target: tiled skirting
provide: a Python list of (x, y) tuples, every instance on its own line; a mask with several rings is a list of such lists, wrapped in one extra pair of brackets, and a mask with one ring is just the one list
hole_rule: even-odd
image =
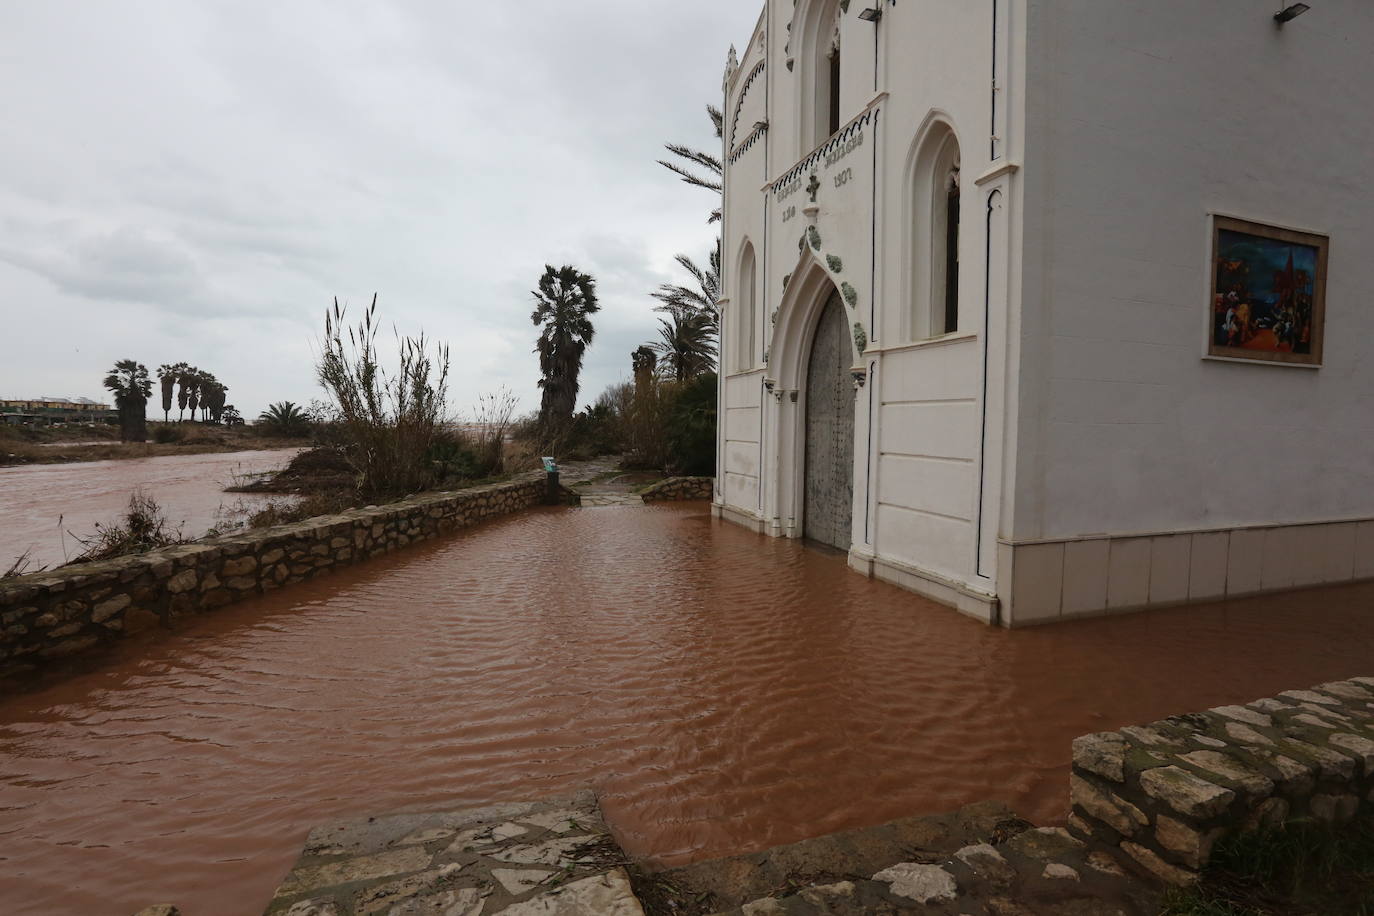
[(1105, 614), (1374, 578), (1374, 519), (1297, 525), (1251, 527), (1146, 536), (1098, 537), (999, 545), (999, 578), (1002, 584), (1002, 624), (1013, 627), (1046, 623), (1069, 618)]

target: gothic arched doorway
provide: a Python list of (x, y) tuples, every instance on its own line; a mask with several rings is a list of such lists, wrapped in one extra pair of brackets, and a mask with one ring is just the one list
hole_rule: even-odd
[(808, 360), (806, 380), (804, 534), (809, 539), (844, 550), (851, 546), (851, 521), (853, 494), (854, 392), (850, 373), (851, 351), (845, 310), (838, 292), (833, 291), (819, 319)]

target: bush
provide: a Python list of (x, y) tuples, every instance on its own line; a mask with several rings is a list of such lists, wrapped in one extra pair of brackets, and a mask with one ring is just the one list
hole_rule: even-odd
[(137, 490), (131, 496), (125, 515), (110, 525), (95, 524), (95, 533), (85, 538), (77, 538), (83, 549), (81, 554), (70, 563), (82, 563), (141, 553), (163, 547), (187, 542), (180, 529), (171, 527), (158, 503), (151, 496)]
[(332, 313), (327, 312), (323, 352), (316, 367), (319, 380), (333, 398), (347, 452), (358, 473), (360, 494), (367, 498), (416, 492), (430, 488), (435, 476), (430, 452), (444, 423), (449, 361), (447, 347), (439, 346), (432, 354), (426, 336), (398, 338), (399, 367), (389, 376), (379, 363), (375, 342), (376, 296), (356, 328), (344, 328), (345, 312), (335, 301)]
[(152, 425), (151, 435), (154, 442), (160, 444), (169, 444), (182, 442), (184, 438), (182, 430), (175, 425), (164, 423)]
[(716, 467), (717, 392), (718, 380), (715, 373), (706, 373), (682, 384), (676, 392), (668, 412), (667, 437), (667, 470), (672, 474), (688, 476), (715, 476)]

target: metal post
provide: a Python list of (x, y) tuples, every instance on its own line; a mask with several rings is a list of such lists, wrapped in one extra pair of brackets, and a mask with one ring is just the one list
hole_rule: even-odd
[(545, 499), (545, 505), (559, 505), (561, 501), (561, 490), (559, 482), (559, 470), (553, 457), (547, 456), (542, 458), (547, 480), (547, 487)]

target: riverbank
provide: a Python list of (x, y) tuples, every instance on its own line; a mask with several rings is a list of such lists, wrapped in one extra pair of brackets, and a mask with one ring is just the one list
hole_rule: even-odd
[[(0, 467), (36, 464), (57, 464), (117, 460), (126, 460), (185, 455), (277, 450), (301, 448), (310, 444), (308, 439), (267, 436), (253, 427), (225, 427), (195, 423), (171, 424), (149, 423), (150, 442), (126, 443), (119, 441), (117, 427), (67, 425), (48, 427), (32, 427), (0, 426)], [(153, 441), (159, 435), (170, 441)]]

